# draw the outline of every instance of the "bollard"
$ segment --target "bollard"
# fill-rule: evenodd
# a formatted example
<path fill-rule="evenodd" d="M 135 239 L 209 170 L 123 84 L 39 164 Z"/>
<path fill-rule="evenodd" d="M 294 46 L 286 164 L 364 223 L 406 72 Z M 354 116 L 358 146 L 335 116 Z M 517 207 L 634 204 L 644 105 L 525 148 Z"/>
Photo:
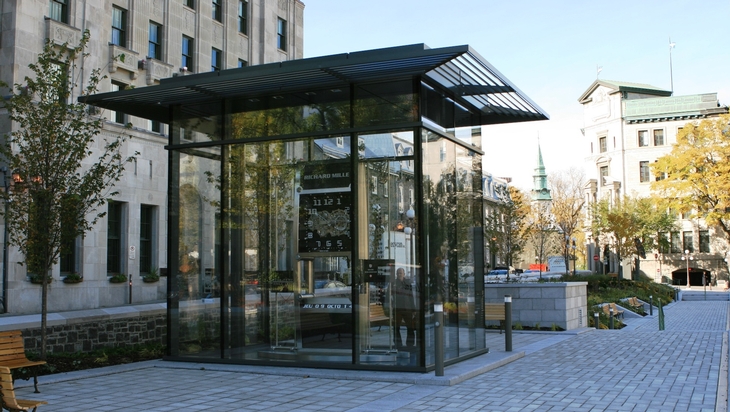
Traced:
<path fill-rule="evenodd" d="M 613 308 L 609 308 L 609 329 L 613 330 L 614 328 L 614 313 Z"/>
<path fill-rule="evenodd" d="M 512 300 L 511 295 L 505 295 L 504 299 L 505 305 L 505 352 L 512 352 L 512 315 L 511 310 Z"/>
<path fill-rule="evenodd" d="M 129 277 L 129 304 L 132 304 L 132 275 L 130 272 Z"/>
<path fill-rule="evenodd" d="M 600 329 L 599 313 L 597 312 L 595 312 L 594 315 L 594 325 L 596 329 Z"/>
<path fill-rule="evenodd" d="M 444 376 L 444 335 L 443 324 L 444 320 L 443 311 L 443 303 L 434 303 L 435 327 L 435 343 L 434 347 L 435 351 L 435 376 Z"/>
<path fill-rule="evenodd" d="M 650 316 L 653 316 L 653 297 L 654 296 L 650 295 Z"/>

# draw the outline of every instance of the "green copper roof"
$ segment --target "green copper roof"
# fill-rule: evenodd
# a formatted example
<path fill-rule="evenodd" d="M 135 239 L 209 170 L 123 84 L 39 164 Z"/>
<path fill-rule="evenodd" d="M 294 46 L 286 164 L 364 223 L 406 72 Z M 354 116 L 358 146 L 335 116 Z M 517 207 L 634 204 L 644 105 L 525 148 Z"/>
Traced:
<path fill-rule="evenodd" d="M 670 97 L 630 100 L 626 100 L 624 110 L 624 118 L 629 122 L 653 121 L 672 118 L 687 119 L 697 118 L 718 113 L 727 113 L 727 108 L 720 107 L 716 92 L 704 94 Z"/>
<path fill-rule="evenodd" d="M 636 83 L 598 79 L 582 94 L 578 100 L 581 103 L 586 103 L 591 100 L 590 95 L 600 86 L 604 86 L 614 90 L 616 92 L 623 92 L 645 94 L 667 97 L 665 96 L 671 96 L 672 92 L 649 84 Z"/>

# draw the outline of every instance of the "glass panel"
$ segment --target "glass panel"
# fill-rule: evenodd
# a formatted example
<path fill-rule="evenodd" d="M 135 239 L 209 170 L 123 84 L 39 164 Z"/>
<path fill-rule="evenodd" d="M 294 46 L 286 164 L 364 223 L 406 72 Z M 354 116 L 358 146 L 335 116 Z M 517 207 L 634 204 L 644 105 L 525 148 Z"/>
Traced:
<path fill-rule="evenodd" d="M 219 233 L 221 180 L 220 169 L 220 148 L 192 149 L 180 152 L 174 167 L 178 169 L 177 194 L 178 205 L 174 210 L 170 223 L 177 226 L 177 237 L 171 245 L 177 254 L 177 264 L 172 270 L 172 302 L 168 302 L 173 309 L 172 314 L 176 314 L 174 308 L 178 307 L 175 329 L 177 336 L 171 336 L 173 344 L 171 349 L 172 355 L 214 358 L 220 358 L 221 338 L 220 276 L 217 263 L 220 258 L 216 237 Z"/>
<path fill-rule="evenodd" d="M 358 344 L 361 362 L 397 365 L 419 366 L 423 345 L 421 324 L 422 314 L 419 310 L 424 281 L 418 261 L 416 215 L 410 200 L 403 197 L 415 188 L 413 166 L 413 133 L 409 131 L 359 136 L 358 147 L 362 158 L 374 159 L 360 164 L 358 173 L 360 206 L 359 210 L 368 212 L 360 220 L 360 256 L 363 260 L 364 287 L 360 289 L 360 324 Z"/>
<path fill-rule="evenodd" d="M 417 120 L 417 104 L 416 95 L 411 81 L 407 80 L 356 86 L 355 90 L 354 111 L 354 119 L 355 127 L 364 127 L 385 124 L 392 124 L 400 122 L 412 122 Z"/>
<path fill-rule="evenodd" d="M 335 160 L 346 157 L 343 150 L 349 150 L 349 137 L 237 145 L 231 148 L 227 162 L 229 219 L 224 236 L 229 239 L 229 261 L 231 284 L 230 347 L 225 356 L 230 358 L 293 361 L 352 362 L 353 303 L 351 296 L 352 284 L 350 262 L 352 243 L 350 232 L 351 206 L 349 163 Z M 333 155 L 330 149 L 338 141 L 342 141 L 346 147 Z"/>
<path fill-rule="evenodd" d="M 456 155 L 454 143 L 432 132 L 425 131 L 422 144 L 423 150 L 423 210 L 426 251 L 428 258 L 428 320 L 432 323 L 433 303 L 441 300 L 444 305 L 444 359 L 456 358 L 459 354 L 458 279 L 457 266 L 454 252 L 457 243 L 456 230 Z M 427 337 L 427 364 L 434 364 L 434 343 L 432 334 Z M 432 331 L 433 324 L 427 330 Z"/>
<path fill-rule="evenodd" d="M 173 144 L 177 144 L 218 141 L 222 138 L 220 115 L 220 104 L 204 104 L 198 105 L 190 104 L 183 107 L 174 107 L 176 121 L 171 129 L 172 139 Z M 200 116 L 200 114 L 205 114 L 205 116 Z"/>
<path fill-rule="evenodd" d="M 231 139 L 246 139 L 318 131 L 331 131 L 350 127 L 350 115 L 349 94 L 347 90 L 335 89 L 309 91 L 305 93 L 297 93 L 245 99 L 231 100 L 231 111 L 236 114 L 231 115 Z"/>

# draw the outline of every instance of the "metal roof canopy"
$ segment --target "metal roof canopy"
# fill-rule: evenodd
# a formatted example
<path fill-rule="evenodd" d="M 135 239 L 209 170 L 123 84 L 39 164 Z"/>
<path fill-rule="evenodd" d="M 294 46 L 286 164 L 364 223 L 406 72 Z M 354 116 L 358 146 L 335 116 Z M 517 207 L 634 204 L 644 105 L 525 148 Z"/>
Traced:
<path fill-rule="evenodd" d="M 549 119 L 548 115 L 468 45 L 431 49 L 422 44 L 404 46 L 288 61 L 163 79 L 159 85 L 79 97 L 81 102 L 143 118 L 171 123 L 171 107 L 178 105 L 195 105 L 199 107 L 225 99 L 291 93 L 321 88 L 342 88 L 354 83 L 384 80 L 407 76 L 422 76 L 443 89 L 447 96 L 476 114 L 470 126 Z"/>

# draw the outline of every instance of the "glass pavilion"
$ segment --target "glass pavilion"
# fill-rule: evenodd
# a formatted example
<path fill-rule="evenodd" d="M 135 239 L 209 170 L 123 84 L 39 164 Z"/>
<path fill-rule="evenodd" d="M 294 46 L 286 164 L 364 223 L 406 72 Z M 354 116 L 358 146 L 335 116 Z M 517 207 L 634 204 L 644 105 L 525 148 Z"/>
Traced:
<path fill-rule="evenodd" d="M 445 314 L 444 345 L 446 364 L 487 352 L 483 327 L 484 250 L 481 125 L 548 119 L 545 113 L 468 45 L 434 49 L 421 44 L 290 61 L 166 79 L 156 86 L 96 95 L 81 99 L 90 104 L 170 124 L 169 181 L 168 277 L 168 359 L 361 369 L 427 371 L 435 368 L 433 302 L 443 301 Z M 405 272 L 400 289 L 395 287 L 399 270 Z"/>

